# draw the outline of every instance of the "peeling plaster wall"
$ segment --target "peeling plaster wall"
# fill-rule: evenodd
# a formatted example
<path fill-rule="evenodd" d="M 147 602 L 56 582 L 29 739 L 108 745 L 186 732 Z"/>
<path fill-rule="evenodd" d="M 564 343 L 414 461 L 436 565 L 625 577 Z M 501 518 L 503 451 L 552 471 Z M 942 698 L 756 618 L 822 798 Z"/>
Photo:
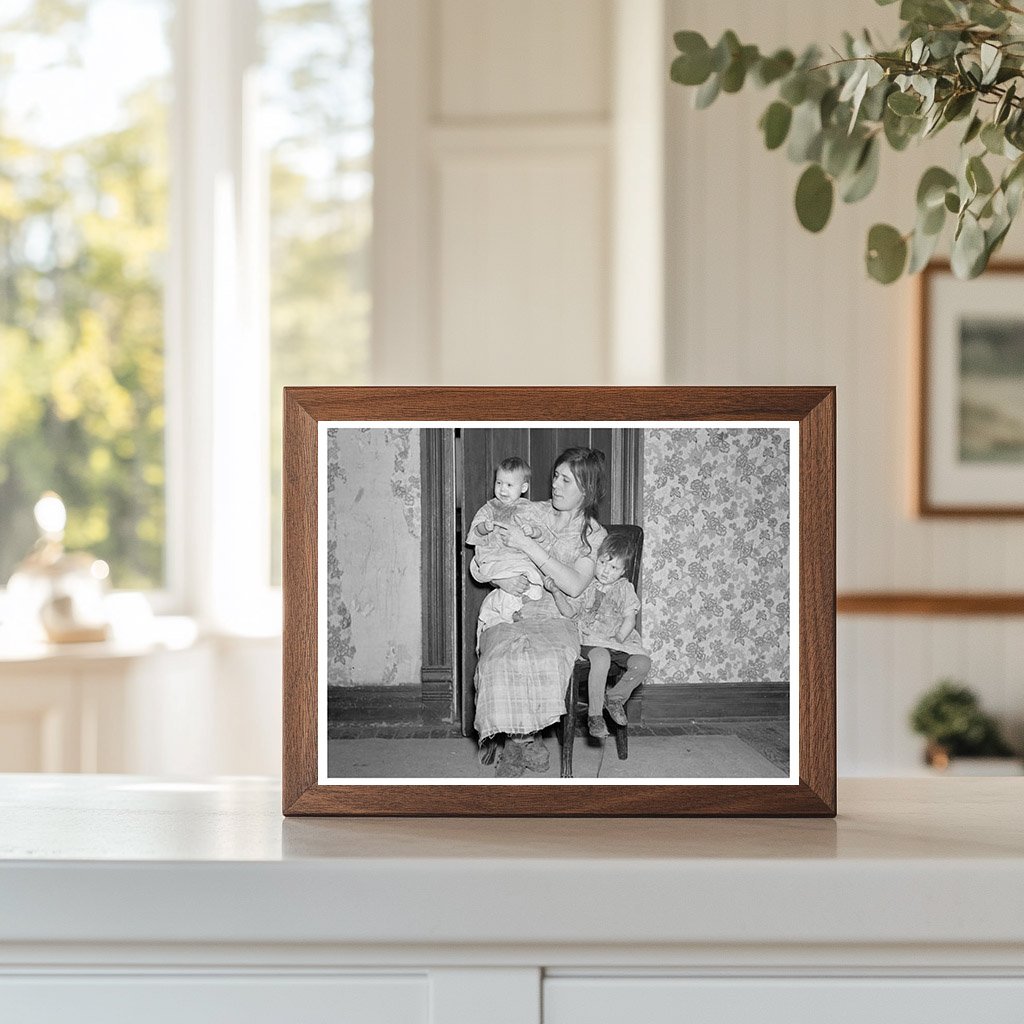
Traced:
<path fill-rule="evenodd" d="M 421 599 L 421 526 L 420 447 L 418 430 L 406 428 L 335 428 L 328 431 L 327 458 L 327 499 L 328 533 L 327 574 L 328 686 L 417 684 L 420 680 L 422 652 Z"/>

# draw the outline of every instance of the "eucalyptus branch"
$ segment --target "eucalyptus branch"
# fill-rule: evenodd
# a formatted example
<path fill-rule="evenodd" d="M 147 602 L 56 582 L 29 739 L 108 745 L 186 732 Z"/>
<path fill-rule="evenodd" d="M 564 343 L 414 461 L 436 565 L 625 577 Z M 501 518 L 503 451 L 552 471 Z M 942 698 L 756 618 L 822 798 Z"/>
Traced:
<path fill-rule="evenodd" d="M 883 143 L 899 152 L 961 119 L 965 125 L 957 168 L 930 167 L 920 179 L 915 204 L 915 225 L 908 232 L 878 223 L 868 233 L 866 259 L 868 274 L 885 284 L 923 268 L 934 253 L 947 220 L 955 221 L 951 263 L 959 277 L 972 277 L 983 272 L 1024 202 L 1024 43 L 1019 26 L 1009 18 L 1024 11 L 1009 0 L 992 0 L 990 8 L 972 4 L 968 21 L 963 0 L 902 0 L 900 42 L 890 50 L 876 48 L 866 33 L 858 40 L 847 34 L 843 50 L 831 48 L 837 59 L 821 63 L 819 50 L 813 47 L 798 58 L 787 49 L 766 55 L 728 30 L 713 47 L 698 33 L 683 30 L 674 36 L 679 53 L 672 65 L 671 78 L 682 85 L 697 87 L 696 106 L 706 108 L 722 93 L 739 92 L 750 80 L 777 93 L 758 122 L 768 150 L 784 147 L 789 160 L 805 166 L 796 187 L 795 208 L 800 223 L 813 233 L 822 230 L 830 219 L 836 195 L 848 203 L 860 201 L 874 189 L 880 171 L 879 152 Z"/>

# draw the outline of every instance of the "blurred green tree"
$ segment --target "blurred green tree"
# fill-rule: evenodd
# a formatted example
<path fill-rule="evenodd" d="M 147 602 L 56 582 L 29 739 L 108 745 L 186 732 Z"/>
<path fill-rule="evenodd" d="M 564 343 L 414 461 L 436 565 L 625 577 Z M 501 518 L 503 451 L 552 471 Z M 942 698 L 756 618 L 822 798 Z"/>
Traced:
<path fill-rule="evenodd" d="M 56 489 L 68 507 L 67 547 L 89 550 L 108 561 L 116 587 L 158 587 L 164 579 L 164 407 L 163 298 L 159 267 L 167 242 L 167 81 L 158 75 L 140 82 L 125 99 L 115 127 L 62 139 L 58 130 L 25 131 L 25 93 L 45 56 L 44 71 L 80 67 L 91 5 L 50 0 L 34 0 L 0 23 L 0 523 L 0 584 L 36 539 L 30 510 L 43 490 Z"/>

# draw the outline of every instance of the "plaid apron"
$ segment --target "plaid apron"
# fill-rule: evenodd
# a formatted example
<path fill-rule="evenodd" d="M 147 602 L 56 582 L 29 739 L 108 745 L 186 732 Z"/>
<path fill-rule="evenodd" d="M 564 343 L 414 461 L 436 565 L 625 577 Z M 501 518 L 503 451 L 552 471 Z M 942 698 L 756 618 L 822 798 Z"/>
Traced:
<path fill-rule="evenodd" d="M 482 633 L 476 679 L 477 696 L 475 726 L 481 741 L 497 733 L 518 734 L 533 733 L 557 721 L 565 711 L 565 691 L 579 648 L 578 630 L 572 619 L 558 618 L 496 624 Z"/>

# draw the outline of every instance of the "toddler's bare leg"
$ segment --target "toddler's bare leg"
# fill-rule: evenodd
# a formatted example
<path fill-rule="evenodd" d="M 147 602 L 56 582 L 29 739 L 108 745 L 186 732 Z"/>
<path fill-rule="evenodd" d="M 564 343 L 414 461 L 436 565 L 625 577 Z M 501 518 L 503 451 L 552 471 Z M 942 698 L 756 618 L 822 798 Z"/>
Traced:
<path fill-rule="evenodd" d="M 645 679 L 651 669 L 651 660 L 647 655 L 630 654 L 627 661 L 627 669 L 614 686 L 607 690 L 608 699 L 621 703 L 625 703 L 634 691 Z"/>
<path fill-rule="evenodd" d="M 588 682 L 588 717 L 603 717 L 605 691 L 610 664 L 610 656 L 607 649 L 594 647 L 589 652 L 590 670 Z"/>

